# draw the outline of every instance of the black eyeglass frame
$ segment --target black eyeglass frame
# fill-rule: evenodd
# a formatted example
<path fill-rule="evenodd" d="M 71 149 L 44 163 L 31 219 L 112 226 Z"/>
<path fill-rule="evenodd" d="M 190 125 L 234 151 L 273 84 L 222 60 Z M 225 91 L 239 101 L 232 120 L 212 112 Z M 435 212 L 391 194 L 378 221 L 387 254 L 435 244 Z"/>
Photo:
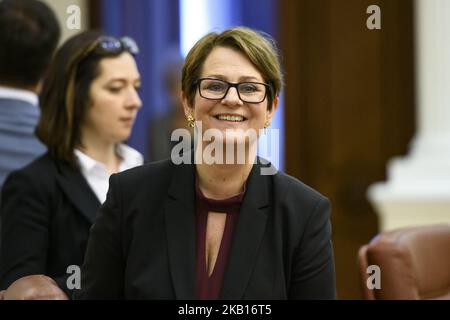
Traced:
<path fill-rule="evenodd" d="M 220 100 L 224 99 L 227 95 L 229 91 L 229 89 L 233 87 L 235 88 L 239 98 L 242 102 L 252 104 L 257 104 L 262 103 L 266 99 L 268 90 L 269 89 L 271 93 L 272 87 L 270 84 L 259 82 L 255 82 L 249 81 L 234 83 L 226 81 L 221 79 L 213 78 L 205 77 L 207 78 L 201 78 L 196 80 L 194 84 L 198 87 L 198 91 L 200 96 L 205 99 L 210 100 Z M 222 82 L 227 84 L 227 88 L 224 94 L 221 98 L 210 98 L 203 96 L 201 90 L 200 85 L 203 80 L 213 80 Z M 265 88 L 265 90 L 263 98 L 258 102 L 243 100 L 239 92 L 239 86 L 243 84 L 254 84 L 263 85 Z"/>

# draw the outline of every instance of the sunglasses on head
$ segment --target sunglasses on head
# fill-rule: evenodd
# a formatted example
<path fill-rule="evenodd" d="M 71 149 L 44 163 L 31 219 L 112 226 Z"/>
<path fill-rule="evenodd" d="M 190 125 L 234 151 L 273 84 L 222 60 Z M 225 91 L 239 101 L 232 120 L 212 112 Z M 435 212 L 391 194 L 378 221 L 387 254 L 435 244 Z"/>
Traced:
<path fill-rule="evenodd" d="M 137 55 L 139 52 L 139 48 L 136 42 L 130 37 L 122 37 L 119 39 L 114 37 L 108 36 L 101 36 L 84 50 L 84 51 L 79 57 L 80 61 L 93 52 L 97 52 L 101 54 L 104 53 L 118 53 L 123 51 L 127 51 L 133 55 Z"/>
<path fill-rule="evenodd" d="M 107 36 L 101 36 L 96 42 L 96 48 L 95 49 L 103 51 L 108 53 L 112 53 L 119 52 L 125 50 L 129 52 L 134 55 L 136 55 L 140 52 L 136 42 L 130 37 L 126 36 L 119 39 L 113 37 Z"/>

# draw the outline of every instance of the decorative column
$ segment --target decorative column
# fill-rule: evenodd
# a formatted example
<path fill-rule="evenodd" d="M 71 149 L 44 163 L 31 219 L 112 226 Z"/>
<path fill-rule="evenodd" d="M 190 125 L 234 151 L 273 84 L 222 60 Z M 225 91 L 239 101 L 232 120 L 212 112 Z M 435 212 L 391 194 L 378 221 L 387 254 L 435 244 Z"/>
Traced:
<path fill-rule="evenodd" d="M 405 157 L 392 159 L 388 164 L 387 171 L 388 181 L 374 184 L 368 188 L 368 197 L 379 214 L 382 230 L 408 226 L 429 224 L 445 222 L 450 224 L 450 18 L 450 0 L 415 0 L 416 64 L 417 112 L 418 130 L 412 142 L 410 154 Z"/>

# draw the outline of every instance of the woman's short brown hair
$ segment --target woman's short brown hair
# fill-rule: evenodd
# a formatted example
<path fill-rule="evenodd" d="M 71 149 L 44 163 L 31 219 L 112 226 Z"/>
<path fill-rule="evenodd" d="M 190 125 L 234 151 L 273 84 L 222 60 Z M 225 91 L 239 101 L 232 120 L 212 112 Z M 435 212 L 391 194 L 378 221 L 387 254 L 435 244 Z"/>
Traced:
<path fill-rule="evenodd" d="M 100 32 L 88 31 L 76 35 L 68 40 L 57 52 L 52 63 L 44 83 L 40 98 L 41 117 L 36 130 L 36 135 L 47 147 L 52 157 L 58 160 L 67 162 L 76 167 L 74 152 L 75 147 L 82 146 L 80 126 L 85 119 L 88 107 L 92 102 L 90 96 L 90 86 L 100 72 L 99 63 L 103 58 L 118 56 L 126 50 L 122 49 L 112 52 L 94 50 L 99 40 L 103 36 Z"/>
<path fill-rule="evenodd" d="M 268 98 L 268 110 L 272 108 L 273 99 L 278 95 L 282 88 L 283 84 L 283 75 L 280 60 L 279 51 L 272 37 L 267 34 L 244 27 L 236 27 L 224 31 L 220 33 L 212 32 L 207 34 L 198 41 L 189 52 L 186 58 L 182 73 L 182 90 L 188 100 L 189 105 L 193 107 L 197 88 L 196 83 L 200 76 L 204 62 L 213 49 L 217 47 L 227 47 L 238 51 L 244 54 L 252 63 L 261 74 L 265 82 L 271 86 L 267 96 Z"/>

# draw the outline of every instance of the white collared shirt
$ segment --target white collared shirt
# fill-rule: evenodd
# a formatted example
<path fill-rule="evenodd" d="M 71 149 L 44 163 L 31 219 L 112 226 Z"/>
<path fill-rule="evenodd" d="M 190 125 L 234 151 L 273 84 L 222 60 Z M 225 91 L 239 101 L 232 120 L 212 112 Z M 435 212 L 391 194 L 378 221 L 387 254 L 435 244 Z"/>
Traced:
<path fill-rule="evenodd" d="M 109 187 L 109 178 L 110 176 L 107 170 L 106 165 L 93 159 L 78 149 L 75 149 L 74 152 L 80 166 L 81 172 L 101 203 L 103 203 L 106 199 L 107 192 Z M 117 154 L 122 158 L 119 168 L 119 172 L 138 166 L 143 164 L 143 156 L 136 150 L 124 144 L 119 144 L 117 147 Z"/>
<path fill-rule="evenodd" d="M 39 100 L 37 94 L 31 91 L 22 89 L 13 88 L 0 86 L 0 98 L 9 99 L 19 100 L 24 101 L 31 104 L 35 106 L 39 106 L 38 105 Z"/>

